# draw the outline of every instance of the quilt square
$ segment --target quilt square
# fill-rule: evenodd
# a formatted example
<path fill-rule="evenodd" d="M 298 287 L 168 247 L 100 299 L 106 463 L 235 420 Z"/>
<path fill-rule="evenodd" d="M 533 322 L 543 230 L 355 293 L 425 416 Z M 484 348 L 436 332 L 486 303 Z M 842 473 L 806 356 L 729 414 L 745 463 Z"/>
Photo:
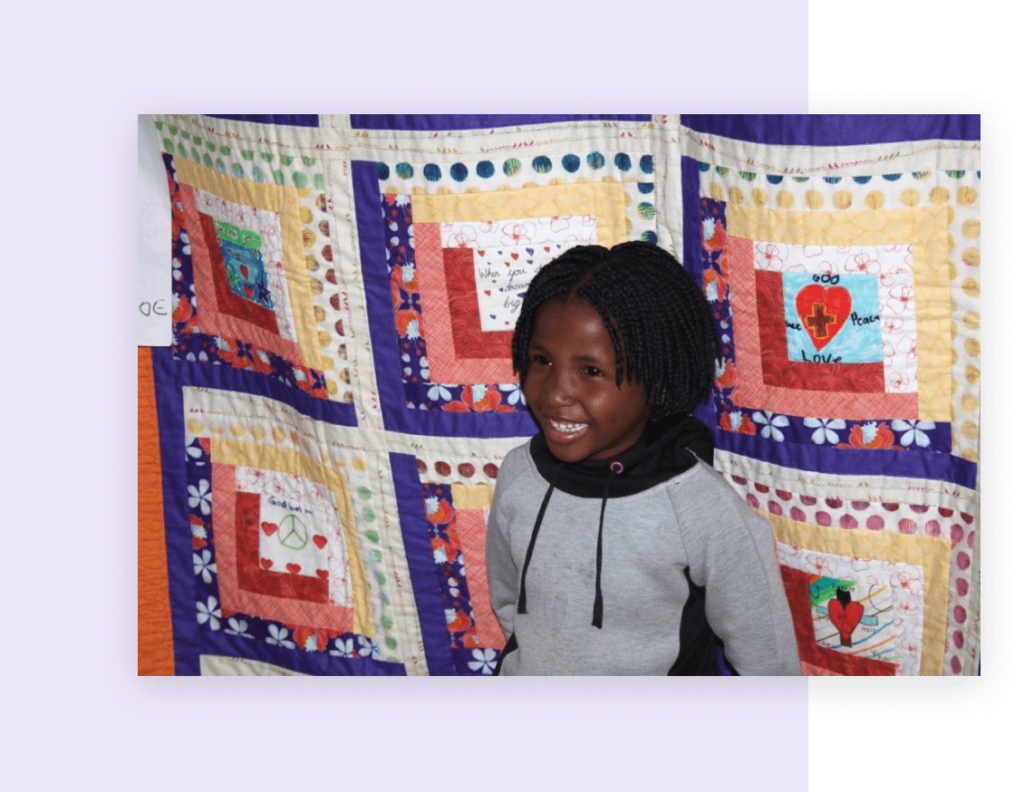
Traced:
<path fill-rule="evenodd" d="M 851 339 L 841 332 L 845 327 L 832 329 L 829 323 L 836 324 L 840 316 L 844 325 L 853 313 L 851 309 L 852 301 L 846 291 L 845 305 L 830 308 L 823 293 L 820 297 L 813 289 L 820 286 L 811 276 L 789 275 L 767 271 L 755 271 L 758 323 L 763 382 L 767 385 L 789 389 L 855 393 L 881 393 L 885 392 L 880 337 L 873 345 L 870 327 L 865 334 L 869 338 Z M 849 361 L 848 349 L 861 357 L 878 357 L 877 361 Z M 797 295 L 805 297 L 808 304 L 797 307 Z"/>
<path fill-rule="evenodd" d="M 890 673 L 882 670 L 864 671 L 862 660 L 895 665 L 893 673 L 901 675 L 941 675 L 945 650 L 945 615 L 949 601 L 950 541 L 939 536 L 895 533 L 812 524 L 782 516 L 771 510 L 760 512 L 772 523 L 782 570 L 799 570 L 797 588 L 787 587 L 802 657 L 818 658 L 811 663 L 840 673 Z"/>
<path fill-rule="evenodd" d="M 280 379 L 315 397 L 328 398 L 308 276 L 305 269 L 297 190 L 273 184 L 257 184 L 210 170 L 184 158 L 167 158 L 174 206 L 175 246 L 175 353 L 191 362 L 214 362 Z"/>
<path fill-rule="evenodd" d="M 732 396 L 735 405 L 762 410 L 771 403 L 775 410 L 796 416 L 869 420 L 880 416 L 903 420 L 950 421 L 950 412 L 948 336 L 951 311 L 948 294 L 948 253 L 940 244 L 950 217 L 942 207 L 883 211 L 802 213 L 722 205 L 722 219 L 713 227 L 729 265 L 728 285 L 735 337 L 736 388 Z M 828 391 L 828 398 L 800 392 Z M 881 260 L 867 251 L 882 248 Z M 884 389 L 878 388 L 880 370 Z"/>
<path fill-rule="evenodd" d="M 216 440 L 211 444 L 213 531 L 219 566 L 221 604 L 225 609 L 301 627 L 324 631 L 323 640 L 348 631 L 370 636 L 375 632 L 369 613 L 369 595 L 362 564 L 350 564 L 346 543 L 352 543 L 355 523 L 347 487 L 342 476 L 334 477 L 331 487 L 296 473 L 303 467 L 299 455 L 278 453 L 281 470 L 241 464 L 248 452 L 236 442 Z"/>
<path fill-rule="evenodd" d="M 371 288 L 366 292 L 377 378 L 386 428 L 420 434 L 454 435 L 527 436 L 536 432 L 510 362 L 510 340 L 521 294 L 536 270 L 577 239 L 611 245 L 628 238 L 627 193 L 620 182 L 537 185 L 488 192 L 381 194 L 379 164 L 353 162 L 362 264 L 367 283 L 376 282 L 375 269 L 386 265 L 390 299 Z"/>

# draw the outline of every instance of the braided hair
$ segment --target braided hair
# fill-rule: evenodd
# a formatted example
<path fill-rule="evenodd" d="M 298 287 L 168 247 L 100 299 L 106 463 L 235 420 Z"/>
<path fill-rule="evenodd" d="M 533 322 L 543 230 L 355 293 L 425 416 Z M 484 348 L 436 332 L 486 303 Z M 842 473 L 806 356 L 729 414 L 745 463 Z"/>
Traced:
<path fill-rule="evenodd" d="M 644 384 L 653 421 L 679 414 L 687 415 L 709 396 L 714 382 L 718 341 L 711 309 L 696 282 L 671 254 L 649 242 L 631 241 L 608 248 L 597 245 L 573 247 L 538 271 L 527 289 L 512 339 L 512 364 L 524 385 L 529 366 L 528 350 L 539 308 L 553 298 L 583 299 L 598 313 L 609 334 L 616 354 L 616 385 L 624 380 Z"/>

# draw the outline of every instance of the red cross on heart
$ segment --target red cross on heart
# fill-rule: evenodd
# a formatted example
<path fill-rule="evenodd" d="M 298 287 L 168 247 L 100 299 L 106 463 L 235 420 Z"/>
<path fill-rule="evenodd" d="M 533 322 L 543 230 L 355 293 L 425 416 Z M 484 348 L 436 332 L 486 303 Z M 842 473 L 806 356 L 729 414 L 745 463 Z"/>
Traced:
<path fill-rule="evenodd" d="M 816 350 L 820 351 L 824 347 L 835 337 L 844 325 L 851 312 L 852 300 L 850 293 L 846 288 L 839 286 L 826 287 L 819 283 L 812 283 L 802 288 L 796 295 L 795 303 L 798 315 Z"/>

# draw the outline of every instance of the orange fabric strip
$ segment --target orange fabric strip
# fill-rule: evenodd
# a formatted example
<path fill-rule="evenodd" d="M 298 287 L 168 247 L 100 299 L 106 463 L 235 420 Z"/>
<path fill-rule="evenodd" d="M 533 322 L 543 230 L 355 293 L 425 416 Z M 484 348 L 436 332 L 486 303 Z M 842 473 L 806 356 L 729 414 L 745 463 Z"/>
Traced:
<path fill-rule="evenodd" d="M 174 675 L 174 652 L 164 529 L 160 447 L 151 353 L 148 348 L 138 347 L 138 675 Z"/>

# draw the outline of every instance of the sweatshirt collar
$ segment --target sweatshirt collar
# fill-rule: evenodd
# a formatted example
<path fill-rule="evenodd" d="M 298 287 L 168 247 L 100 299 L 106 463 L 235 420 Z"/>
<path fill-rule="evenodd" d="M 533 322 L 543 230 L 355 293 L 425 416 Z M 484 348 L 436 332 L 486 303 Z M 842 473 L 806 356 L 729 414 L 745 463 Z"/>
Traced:
<path fill-rule="evenodd" d="M 676 476 L 697 464 L 698 458 L 712 465 L 714 444 L 710 430 L 699 420 L 690 416 L 678 416 L 658 422 L 649 422 L 640 439 L 635 444 L 612 459 L 597 461 L 585 461 L 567 464 L 560 461 L 548 449 L 543 433 L 539 433 L 530 441 L 530 454 L 542 477 L 550 484 L 554 484 L 556 471 L 560 470 L 557 477 L 557 489 L 578 497 L 601 498 L 607 493 L 608 499 L 636 494 Z M 616 473 L 609 486 L 609 471 Z"/>

